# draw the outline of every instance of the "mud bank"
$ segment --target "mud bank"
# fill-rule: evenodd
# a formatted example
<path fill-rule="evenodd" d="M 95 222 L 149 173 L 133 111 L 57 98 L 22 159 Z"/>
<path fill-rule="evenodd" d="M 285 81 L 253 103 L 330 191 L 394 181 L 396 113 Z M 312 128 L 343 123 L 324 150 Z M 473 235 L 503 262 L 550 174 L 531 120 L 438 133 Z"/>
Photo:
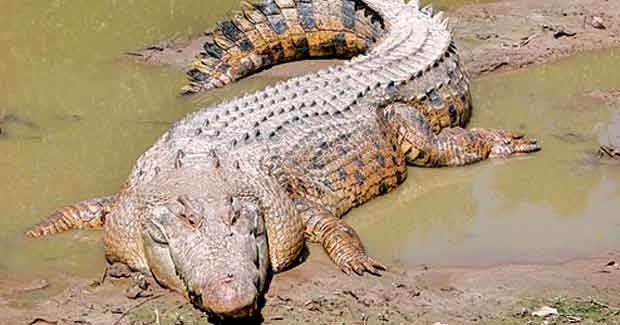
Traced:
<path fill-rule="evenodd" d="M 445 324 L 483 323 L 487 324 L 524 323 L 543 320 L 530 314 L 545 304 L 560 310 L 559 315 L 546 317 L 549 321 L 566 322 L 571 319 L 612 323 L 620 321 L 620 308 L 619 284 L 620 269 L 617 264 L 619 253 L 589 259 L 577 260 L 555 265 L 506 265 L 482 268 L 421 266 L 411 269 L 394 265 L 383 277 L 350 277 L 341 273 L 331 264 L 313 257 L 301 265 L 287 272 L 276 275 L 266 296 L 266 304 L 262 311 L 262 323 L 267 324 L 430 324 L 438 322 Z M 0 286 L 0 322 L 8 324 L 154 324 L 158 321 L 162 324 L 206 324 L 209 320 L 176 295 L 156 288 L 145 297 L 133 301 L 125 296 L 124 291 L 130 284 L 130 280 L 110 280 L 101 286 L 95 286 L 97 279 L 74 279 L 72 285 L 62 293 L 37 305 L 19 306 L 8 304 L 8 300 L 35 294 L 36 290 L 45 290 L 49 284 L 42 286 L 38 283 Z M 584 311 L 584 306 L 591 308 Z"/>
<path fill-rule="evenodd" d="M 449 13 L 455 32 L 455 37 L 462 58 L 470 74 L 474 77 L 494 71 L 521 68 L 534 64 L 547 63 L 583 51 L 620 46 L 620 1 L 590 0 L 583 1 L 569 0 L 552 0 L 548 1 L 528 0 L 516 0 L 483 4 L 467 5 Z M 165 41 L 127 54 L 127 56 L 139 61 L 151 64 L 171 65 L 186 70 L 204 42 L 204 35 L 191 38 L 184 37 Z M 330 61 L 325 61 L 317 67 L 325 66 Z"/>

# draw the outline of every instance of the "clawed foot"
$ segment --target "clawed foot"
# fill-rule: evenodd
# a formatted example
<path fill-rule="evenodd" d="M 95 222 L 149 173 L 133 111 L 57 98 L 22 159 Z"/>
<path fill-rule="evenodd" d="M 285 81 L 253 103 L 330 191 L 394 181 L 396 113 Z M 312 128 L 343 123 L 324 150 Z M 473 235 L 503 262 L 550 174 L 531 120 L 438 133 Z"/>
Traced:
<path fill-rule="evenodd" d="M 132 285 L 125 290 L 125 296 L 130 299 L 136 299 L 150 297 L 154 294 L 152 289 L 149 283 L 144 275 L 140 273 L 136 273 L 131 277 L 133 277 L 133 281 Z"/>
<path fill-rule="evenodd" d="M 504 158 L 518 154 L 535 152 L 540 150 L 541 148 L 536 139 L 531 139 L 524 137 L 524 134 L 517 132 L 513 132 L 502 130 L 490 129 L 485 131 L 485 136 L 490 141 L 492 141 L 493 145 L 489 157 L 492 158 Z"/>
<path fill-rule="evenodd" d="M 153 295 L 153 291 L 147 278 L 141 273 L 132 271 L 126 264 L 120 263 L 114 263 L 107 266 L 104 273 L 101 283 L 104 283 L 105 279 L 108 277 L 116 279 L 132 277 L 132 283 L 125 291 L 125 296 L 130 299 L 135 299 L 149 297 Z"/>
<path fill-rule="evenodd" d="M 341 270 L 348 275 L 352 275 L 354 273 L 361 276 L 366 272 L 377 276 L 381 276 L 380 271 L 384 271 L 387 269 L 384 265 L 370 257 L 366 255 L 356 255 L 358 256 L 353 256 L 339 263 Z"/>

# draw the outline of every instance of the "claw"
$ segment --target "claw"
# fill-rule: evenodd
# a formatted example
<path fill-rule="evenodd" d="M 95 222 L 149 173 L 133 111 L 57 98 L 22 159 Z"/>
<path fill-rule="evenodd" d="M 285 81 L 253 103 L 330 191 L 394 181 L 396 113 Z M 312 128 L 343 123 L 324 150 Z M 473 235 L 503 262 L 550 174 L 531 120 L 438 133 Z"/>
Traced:
<path fill-rule="evenodd" d="M 387 267 L 383 264 L 379 262 L 372 258 L 369 258 L 370 261 L 374 267 L 380 270 L 385 271 L 387 270 Z"/>
<path fill-rule="evenodd" d="M 375 267 L 371 262 L 367 261 L 363 261 L 362 263 L 363 263 L 368 273 L 370 273 L 373 275 L 378 276 L 382 275 L 379 272 L 379 268 Z"/>
<path fill-rule="evenodd" d="M 354 271 L 357 275 L 362 276 L 365 270 L 365 268 L 360 265 L 356 265 L 353 269 Z"/>
<path fill-rule="evenodd" d="M 491 140 L 495 142 L 490 157 L 495 158 L 506 158 L 513 155 L 536 152 L 542 148 L 538 144 L 537 139 L 527 139 L 522 133 L 505 131 L 503 130 L 494 130 Z"/>
<path fill-rule="evenodd" d="M 364 273 L 368 273 L 377 276 L 382 276 L 380 271 L 384 271 L 387 269 L 384 265 L 369 257 L 365 255 L 361 255 L 356 257 L 352 257 L 350 261 L 342 263 L 340 267 L 343 272 L 348 275 L 353 275 L 354 273 L 360 276 L 364 275 Z"/>

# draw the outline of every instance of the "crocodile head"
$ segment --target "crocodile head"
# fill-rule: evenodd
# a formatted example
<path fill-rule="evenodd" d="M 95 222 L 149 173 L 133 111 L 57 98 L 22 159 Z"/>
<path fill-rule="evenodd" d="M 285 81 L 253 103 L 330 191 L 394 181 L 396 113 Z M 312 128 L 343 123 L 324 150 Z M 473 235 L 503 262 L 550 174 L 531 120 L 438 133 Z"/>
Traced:
<path fill-rule="evenodd" d="M 150 216 L 143 224 L 142 234 L 146 256 L 150 269 L 159 283 L 184 294 L 194 306 L 213 316 L 221 318 L 232 318 L 252 316 L 257 307 L 257 300 L 263 290 L 268 275 L 269 261 L 266 233 L 262 214 L 257 200 L 247 195 L 234 196 L 229 194 L 222 188 L 211 187 L 185 192 L 164 202 L 160 202 L 150 210 Z"/>

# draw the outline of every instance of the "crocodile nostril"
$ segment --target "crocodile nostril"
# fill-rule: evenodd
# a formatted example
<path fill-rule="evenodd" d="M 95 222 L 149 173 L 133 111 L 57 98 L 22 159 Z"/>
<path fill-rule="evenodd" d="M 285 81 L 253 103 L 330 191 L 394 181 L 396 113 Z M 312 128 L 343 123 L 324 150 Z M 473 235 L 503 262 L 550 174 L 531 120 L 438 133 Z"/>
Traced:
<path fill-rule="evenodd" d="M 232 273 L 227 273 L 226 275 L 226 279 L 225 277 L 223 281 L 225 283 L 229 283 L 233 280 L 234 276 Z"/>

